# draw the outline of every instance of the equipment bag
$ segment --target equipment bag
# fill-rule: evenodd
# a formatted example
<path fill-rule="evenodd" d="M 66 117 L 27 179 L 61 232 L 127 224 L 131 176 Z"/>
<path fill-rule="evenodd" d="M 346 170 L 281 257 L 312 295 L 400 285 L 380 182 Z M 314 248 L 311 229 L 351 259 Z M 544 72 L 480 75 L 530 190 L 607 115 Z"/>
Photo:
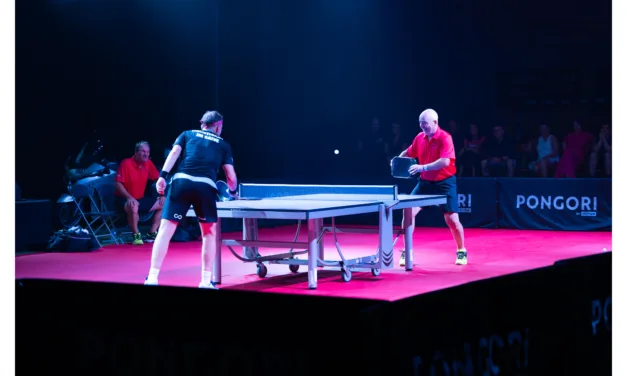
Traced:
<path fill-rule="evenodd" d="M 48 243 L 48 251 L 63 252 L 90 252 L 99 249 L 97 241 L 91 233 L 85 229 L 79 226 L 75 226 L 71 228 L 59 230 L 52 235 Z"/>

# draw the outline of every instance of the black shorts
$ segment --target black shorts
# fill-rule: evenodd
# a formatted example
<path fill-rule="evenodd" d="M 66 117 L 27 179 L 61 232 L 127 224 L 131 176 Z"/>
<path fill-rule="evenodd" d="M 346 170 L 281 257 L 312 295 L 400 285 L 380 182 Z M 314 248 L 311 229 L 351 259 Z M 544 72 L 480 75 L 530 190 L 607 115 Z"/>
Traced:
<path fill-rule="evenodd" d="M 458 202 L 456 182 L 456 176 L 452 176 L 440 181 L 434 181 L 420 180 L 411 193 L 413 195 L 447 195 L 447 203 L 439 206 L 443 213 L 458 213 Z"/>
<path fill-rule="evenodd" d="M 152 197 L 144 197 L 138 200 L 139 206 L 138 213 L 144 214 L 149 212 L 154 205 L 158 198 Z M 127 201 L 127 199 L 123 197 L 119 196 L 115 196 L 115 211 L 120 213 L 125 212 L 124 207 Z"/>
<path fill-rule="evenodd" d="M 185 217 L 189 209 L 192 204 L 198 221 L 204 223 L 217 222 L 217 204 L 216 206 L 217 194 L 216 189 L 206 183 L 193 181 L 183 178 L 173 179 L 167 190 L 167 194 L 161 218 L 179 222 Z"/>

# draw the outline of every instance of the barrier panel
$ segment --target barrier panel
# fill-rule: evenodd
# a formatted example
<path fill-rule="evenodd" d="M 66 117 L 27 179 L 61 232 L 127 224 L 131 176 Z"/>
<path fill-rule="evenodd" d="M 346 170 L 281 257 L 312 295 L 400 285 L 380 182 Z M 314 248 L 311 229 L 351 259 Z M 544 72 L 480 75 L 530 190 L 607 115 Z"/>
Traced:
<path fill-rule="evenodd" d="M 318 375 L 327 373 L 371 375 L 500 375 L 611 374 L 611 252 L 559 262 L 552 266 L 476 282 L 392 302 L 325 297 L 222 290 L 212 291 L 190 288 L 177 288 L 62 281 L 29 280 L 17 281 L 16 298 L 16 366 L 22 373 L 42 371 L 47 373 L 185 375 L 189 374 L 242 375 Z"/>
<path fill-rule="evenodd" d="M 400 375 L 573 375 L 578 374 L 611 375 L 611 252 L 593 256 L 559 262 L 553 266 L 476 282 L 429 294 L 421 295 L 365 312 L 367 326 L 375 330 L 371 337 L 372 343 L 385 343 L 385 373 Z"/>
<path fill-rule="evenodd" d="M 497 227 L 498 217 L 498 211 L 497 200 L 498 196 L 496 179 L 490 178 L 457 178 L 457 194 L 459 210 L 459 217 L 462 224 L 468 228 L 493 228 Z M 441 210 L 437 207 L 428 207 L 416 216 L 416 225 L 423 227 L 446 227 Z"/>
<path fill-rule="evenodd" d="M 369 300 L 226 290 L 215 291 L 191 288 L 45 280 L 16 280 L 16 369 L 25 374 L 37 372 L 90 375 L 319 375 L 327 370 L 349 373 L 363 364 L 345 361 L 346 351 L 360 350 L 361 336 L 346 328 L 363 328 L 360 311 L 380 302 Z"/>
<path fill-rule="evenodd" d="M 557 308 L 556 324 L 564 347 L 559 368 L 563 370 L 562 374 L 573 375 L 577 374 L 600 375 L 612 375 L 612 256 L 611 251 L 600 255 L 584 257 L 556 262 L 554 269 L 554 279 L 555 287 L 553 295 Z"/>
<path fill-rule="evenodd" d="M 612 179 L 606 179 L 500 178 L 462 178 L 457 178 L 459 217 L 465 228 L 508 228 L 533 230 L 612 231 L 611 213 Z M 421 227 L 446 227 L 441 211 L 436 207 L 427 207 L 416 218 L 416 226 Z M 400 193 L 409 194 L 417 184 L 417 179 L 394 179 L 388 177 L 369 184 L 398 184 Z M 364 217 L 359 224 L 376 225 L 376 216 Z M 394 218 L 394 225 L 400 225 L 402 216 L 399 211 Z M 352 217 L 341 221 L 355 221 Z"/>
<path fill-rule="evenodd" d="M 611 211 L 612 179 L 581 179 L 503 178 L 497 180 L 499 196 L 499 227 L 519 229 L 592 231 L 597 230 L 612 230 Z"/>

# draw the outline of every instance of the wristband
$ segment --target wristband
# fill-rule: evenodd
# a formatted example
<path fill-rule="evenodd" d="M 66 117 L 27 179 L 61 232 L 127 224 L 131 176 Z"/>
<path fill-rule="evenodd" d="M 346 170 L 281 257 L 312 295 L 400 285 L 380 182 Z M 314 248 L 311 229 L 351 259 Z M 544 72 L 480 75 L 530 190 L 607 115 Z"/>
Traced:
<path fill-rule="evenodd" d="M 159 177 L 162 178 L 166 179 L 168 174 L 170 173 L 162 170 L 160 173 Z"/>
<path fill-rule="evenodd" d="M 423 167 L 423 171 L 425 171 L 426 173 L 427 169 L 427 165 L 424 165 Z"/>

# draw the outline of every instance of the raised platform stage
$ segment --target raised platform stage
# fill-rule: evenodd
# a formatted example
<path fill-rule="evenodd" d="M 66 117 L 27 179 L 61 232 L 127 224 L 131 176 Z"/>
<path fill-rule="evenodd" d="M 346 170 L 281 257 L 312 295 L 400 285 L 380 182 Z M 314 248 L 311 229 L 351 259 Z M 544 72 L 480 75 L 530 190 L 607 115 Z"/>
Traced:
<path fill-rule="evenodd" d="M 610 374 L 611 366 L 611 233 L 466 229 L 469 266 L 455 266 L 453 241 L 447 229 L 420 229 L 414 235 L 415 267 L 409 272 L 397 266 L 374 277 L 370 272 L 354 273 L 351 282 L 343 282 L 337 269 L 319 271 L 318 289 L 307 289 L 307 273 L 291 274 L 286 265 L 270 265 L 267 278 L 261 280 L 255 273 L 255 265 L 242 263 L 224 250 L 221 291 L 196 289 L 200 273 L 199 242 L 174 243 L 167 257 L 157 287 L 141 285 L 149 264 L 151 246 L 112 246 L 87 254 L 36 254 L 16 257 L 17 319 L 17 366 L 19 371 L 78 372 L 83 374 L 184 375 L 190 374 L 259 375 L 318 375 L 328 373 L 416 375 L 446 374 L 451 375 L 501 375 Z M 376 235 L 339 234 L 342 250 L 351 257 L 369 253 L 377 243 Z M 259 230 L 267 238 L 293 237 L 295 227 Z M 333 247 L 332 237 L 326 236 L 327 247 Z"/>

